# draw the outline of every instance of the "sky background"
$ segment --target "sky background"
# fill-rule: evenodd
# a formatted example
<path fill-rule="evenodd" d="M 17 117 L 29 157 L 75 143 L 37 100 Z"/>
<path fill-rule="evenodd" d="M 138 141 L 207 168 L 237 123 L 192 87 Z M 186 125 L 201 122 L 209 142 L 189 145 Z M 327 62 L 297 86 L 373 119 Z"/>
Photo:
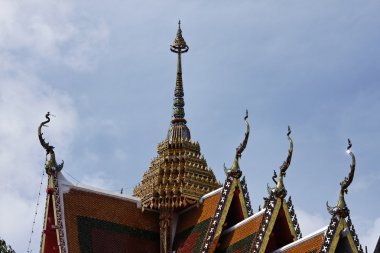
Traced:
<path fill-rule="evenodd" d="M 178 18 L 182 20 L 183 35 L 191 50 L 182 58 L 186 116 L 193 140 L 199 141 L 204 155 L 219 180 L 224 181 L 223 163 L 232 164 L 236 148 L 243 138 L 245 128 L 243 119 L 246 108 L 250 111 L 251 135 L 240 164 L 247 181 L 254 210 L 262 203 L 274 169 L 278 169 L 287 154 L 288 144 L 286 134 L 288 125 L 292 126 L 294 145 L 293 161 L 285 179 L 286 188 L 293 199 L 303 235 L 308 234 L 328 224 L 330 218 L 325 203 L 336 204 L 340 187 L 339 182 L 348 174 L 350 159 L 345 152 L 348 136 L 352 140 L 357 162 L 355 177 L 346 199 L 361 242 L 372 253 L 380 233 L 379 166 L 380 116 L 380 4 L 379 0 L 357 1 L 300 0 L 212 1 L 94 1 L 0 0 L 0 235 L 18 252 L 26 252 L 30 235 L 44 165 L 45 153 L 38 141 L 37 128 L 48 110 L 56 116 L 44 131 L 46 139 L 56 147 L 57 159 L 65 161 L 64 172 L 68 179 L 118 192 L 122 188 L 130 195 L 156 153 L 156 144 L 163 140 L 170 124 L 177 57 L 168 50 L 176 34 Z M 39 251 L 47 176 L 45 175 L 31 247 L 35 253 Z"/>

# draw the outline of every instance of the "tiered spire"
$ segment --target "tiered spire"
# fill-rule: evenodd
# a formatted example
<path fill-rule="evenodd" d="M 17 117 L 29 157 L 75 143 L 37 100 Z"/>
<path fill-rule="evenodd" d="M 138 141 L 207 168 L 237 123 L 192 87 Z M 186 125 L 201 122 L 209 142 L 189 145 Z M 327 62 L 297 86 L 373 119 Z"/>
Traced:
<path fill-rule="evenodd" d="M 182 36 L 182 32 L 179 21 L 176 37 L 169 49 L 178 55 L 177 70 L 171 125 L 168 131 L 167 138 L 158 145 L 158 156 L 153 159 L 147 172 L 145 173 L 141 182 L 134 190 L 134 195 L 141 198 L 143 208 L 149 208 L 159 210 L 160 228 L 160 253 L 172 252 L 171 248 L 172 238 L 172 226 L 173 212 L 177 212 L 189 205 L 196 204 L 203 195 L 220 187 L 212 171 L 207 165 L 206 161 L 200 151 L 200 144 L 191 140 L 190 131 L 186 124 L 184 108 L 184 96 L 182 74 L 181 54 L 185 53 L 190 49 Z"/>
<path fill-rule="evenodd" d="M 182 53 L 186 53 L 189 49 L 189 48 L 182 36 L 182 31 L 180 25 L 180 20 L 178 23 L 178 28 L 176 37 L 173 43 L 170 47 L 171 51 L 178 54 L 177 71 L 176 83 L 174 95 L 173 111 L 173 115 L 172 123 L 174 124 L 177 122 L 182 122 L 186 123 L 185 117 L 184 106 L 185 105 L 184 100 L 184 96 L 182 76 L 181 55 Z"/>
<path fill-rule="evenodd" d="M 184 98 L 184 94 L 182 76 L 182 71 L 181 54 L 188 52 L 189 48 L 182 36 L 182 32 L 179 20 L 177 34 L 173 43 L 170 47 L 171 52 L 178 54 L 177 71 L 176 82 L 174 94 L 173 109 L 172 119 L 171 124 L 171 128 L 169 129 L 167 139 L 171 142 L 177 142 L 183 140 L 190 140 L 191 138 L 190 131 L 186 125 L 184 106 L 185 105 Z"/>
<path fill-rule="evenodd" d="M 171 51 L 178 54 L 177 72 L 174 96 L 173 111 L 171 125 L 168 131 L 167 136 L 158 146 L 158 156 L 152 160 L 149 170 L 144 174 L 142 182 L 134 190 L 134 195 L 141 198 L 144 207 L 156 209 L 170 208 L 179 209 L 198 202 L 200 197 L 220 186 L 215 177 L 212 171 L 208 166 L 201 152 L 199 143 L 191 140 L 190 131 L 186 124 L 184 108 L 184 95 L 182 77 L 181 55 L 190 49 L 182 36 L 182 30 L 179 22 L 176 36 L 174 41 L 170 47 Z"/>

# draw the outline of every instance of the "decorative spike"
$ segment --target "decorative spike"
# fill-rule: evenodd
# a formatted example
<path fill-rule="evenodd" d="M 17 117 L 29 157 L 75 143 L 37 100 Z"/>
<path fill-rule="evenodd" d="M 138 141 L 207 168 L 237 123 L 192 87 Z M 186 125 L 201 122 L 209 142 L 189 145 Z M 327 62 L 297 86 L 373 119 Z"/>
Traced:
<path fill-rule="evenodd" d="M 250 127 L 248 121 L 247 122 L 248 116 L 248 110 L 246 110 L 246 114 L 244 118 L 244 119 L 246 126 L 246 131 L 245 136 L 243 141 L 238 147 L 236 150 L 235 160 L 241 158 L 241 156 L 246 147 L 248 140 L 250 131 Z"/>
<path fill-rule="evenodd" d="M 352 183 L 354 176 L 356 165 L 356 161 L 354 153 L 351 151 L 352 143 L 350 139 L 348 139 L 348 144 L 346 152 L 351 156 L 351 158 L 350 171 L 348 176 L 344 178 L 344 180 L 340 182 L 340 186 L 341 186 L 339 198 L 337 206 L 331 207 L 327 204 L 326 203 L 328 212 L 332 215 L 338 215 L 343 218 L 345 218 L 349 216 L 349 210 L 346 204 L 345 200 L 344 195 L 348 193 L 348 188 L 351 183 Z"/>
<path fill-rule="evenodd" d="M 184 118 L 185 117 L 184 106 L 185 104 L 183 99 L 184 95 L 182 77 L 182 75 L 181 54 L 186 53 L 189 49 L 189 48 L 184 39 L 182 36 L 182 31 L 180 25 L 180 21 L 178 24 L 178 28 L 176 37 L 173 43 L 170 47 L 171 51 L 178 54 L 177 71 L 177 75 L 175 91 L 174 95 L 175 95 L 174 101 L 173 114 L 173 118 L 172 123 L 174 123 L 178 121 L 187 123 L 186 122 Z"/>
<path fill-rule="evenodd" d="M 288 151 L 288 155 L 286 159 L 281 166 L 279 175 L 278 182 L 275 181 L 273 177 L 272 176 L 273 181 L 277 183 L 276 188 L 276 195 L 281 198 L 283 198 L 286 196 L 287 192 L 284 185 L 283 181 L 283 177 L 287 176 L 286 175 L 286 172 L 290 165 L 292 157 L 293 151 L 293 142 L 291 136 L 290 138 L 291 130 L 290 126 L 288 126 L 288 130 L 287 135 L 290 146 Z"/>
<path fill-rule="evenodd" d="M 52 146 L 47 142 L 44 140 L 42 131 L 42 127 L 48 127 L 46 124 L 50 122 L 50 116 L 56 117 L 48 112 L 47 113 L 44 117 L 48 120 L 42 122 L 39 126 L 38 129 L 38 134 L 39 140 L 42 146 L 46 151 L 46 157 L 47 163 L 46 161 L 45 169 L 46 173 L 50 175 L 51 174 L 53 170 L 59 171 L 62 170 L 64 164 L 63 160 L 61 164 L 57 164 L 55 157 L 54 146 Z M 50 156 L 48 161 L 47 156 Z"/>
<path fill-rule="evenodd" d="M 344 177 L 346 178 L 340 183 L 341 187 L 341 192 L 343 195 L 343 192 L 347 194 L 349 185 L 352 183 L 354 175 L 356 165 L 356 161 L 355 156 L 351 150 L 352 144 L 350 140 L 351 139 L 348 139 L 348 143 L 347 152 L 351 157 L 352 161 L 350 167 L 350 171 L 348 177 Z"/>
<path fill-rule="evenodd" d="M 239 159 L 240 159 L 242 154 L 246 147 L 248 140 L 250 132 L 250 126 L 247 120 L 248 118 L 248 110 L 246 110 L 246 115 L 245 113 L 244 121 L 246 125 L 246 130 L 244 138 L 242 143 L 236 148 L 236 152 L 234 162 L 230 170 L 226 170 L 226 168 L 224 165 L 224 171 L 229 174 L 236 178 L 240 178 L 241 174 L 242 174 L 240 170 L 239 163 Z"/>

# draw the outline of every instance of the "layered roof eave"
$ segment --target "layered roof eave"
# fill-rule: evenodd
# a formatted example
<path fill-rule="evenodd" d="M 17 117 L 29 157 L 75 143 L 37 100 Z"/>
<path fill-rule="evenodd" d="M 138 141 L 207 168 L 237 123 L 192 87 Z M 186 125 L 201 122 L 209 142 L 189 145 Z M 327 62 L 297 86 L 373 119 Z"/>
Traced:
<path fill-rule="evenodd" d="M 137 197 L 131 196 L 129 196 L 122 194 L 99 188 L 79 183 L 75 184 L 66 178 L 62 172 L 58 172 L 58 178 L 59 180 L 62 193 L 63 194 L 68 192 L 72 189 L 74 189 L 93 193 L 106 196 L 120 199 L 136 203 L 137 208 L 141 209 L 141 199 Z"/>
<path fill-rule="evenodd" d="M 315 231 L 308 235 L 298 240 L 284 246 L 272 252 L 273 253 L 280 253 L 285 252 L 285 251 L 294 247 L 311 239 L 324 233 L 327 231 L 328 226 L 325 226 L 320 229 Z"/>
<path fill-rule="evenodd" d="M 222 236 L 231 232 L 248 223 L 264 213 L 265 213 L 266 209 L 263 209 L 253 215 L 245 219 L 231 227 L 225 230 L 221 233 L 221 237 Z"/>
<path fill-rule="evenodd" d="M 204 195 L 200 198 L 199 203 L 203 203 L 204 200 L 222 191 L 223 187 L 221 187 L 208 193 Z"/>

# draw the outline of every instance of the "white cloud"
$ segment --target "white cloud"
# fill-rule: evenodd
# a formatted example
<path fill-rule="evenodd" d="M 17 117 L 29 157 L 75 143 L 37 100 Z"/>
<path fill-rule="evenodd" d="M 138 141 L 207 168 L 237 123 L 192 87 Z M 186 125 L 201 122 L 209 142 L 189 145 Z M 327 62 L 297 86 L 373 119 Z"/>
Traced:
<path fill-rule="evenodd" d="M 318 230 L 327 225 L 328 225 L 328 221 L 327 221 L 320 215 L 316 213 L 309 213 L 303 210 L 297 208 L 296 212 L 302 234 L 305 236 Z"/>
<path fill-rule="evenodd" d="M 0 225 L 0 236 L 18 252 L 26 251 L 31 230 L 44 163 L 44 157 L 45 153 L 39 143 L 37 135 L 37 127 L 44 118 L 45 113 L 49 111 L 56 115 L 49 124 L 49 128 L 44 128 L 44 138 L 55 146 L 58 160 L 68 157 L 70 144 L 76 133 L 77 112 L 72 99 L 69 95 L 48 85 L 39 75 L 44 64 L 56 64 L 60 66 L 67 66 L 74 70 L 78 71 L 91 69 L 96 63 L 95 57 L 99 49 L 107 39 L 108 35 L 107 27 L 103 24 L 94 24 L 88 21 L 75 17 L 73 12 L 74 6 L 70 1 L 49 1 L 45 0 L 19 1 L 6 0 L 0 2 L 0 114 L 2 118 L 0 122 Z M 45 197 L 44 190 L 47 178 L 45 175 L 32 244 L 33 252 L 38 252 L 42 227 Z"/>
<path fill-rule="evenodd" d="M 373 189 L 380 181 L 380 173 L 379 173 L 376 171 L 375 171 L 368 174 L 357 176 L 357 178 L 355 178 L 355 183 L 353 184 L 352 185 L 350 189 L 351 190 L 354 192 L 358 192 L 370 189 Z"/>
<path fill-rule="evenodd" d="M 34 211 L 42 172 L 44 165 L 44 157 L 45 153 L 38 141 L 37 128 L 39 124 L 44 118 L 46 111 L 54 112 L 57 117 L 49 124 L 50 128 L 44 129 L 46 139 L 56 147 L 57 159 L 64 157 L 74 133 L 76 113 L 69 97 L 63 94 L 59 94 L 53 89 L 31 77 L 29 78 L 19 76 L 11 78 L 0 76 L 0 114 L 2 118 L 0 125 L 0 193 L 0 203 L 7 203 L 1 205 L 0 214 L 0 234 L 17 251 L 25 251 L 31 229 Z M 35 231 L 41 232 L 43 208 L 39 208 L 38 223 Z M 36 252 L 40 238 L 39 233 L 35 233 L 33 240 Z M 42 197 L 40 205 L 44 206 L 44 197 Z"/>
<path fill-rule="evenodd" d="M 81 180 L 81 184 L 90 186 L 95 187 L 100 189 L 111 190 L 113 189 L 113 185 L 112 180 L 106 178 L 108 177 L 102 172 L 96 172 L 96 173 L 89 175 L 83 176 L 85 177 Z"/>
<path fill-rule="evenodd" d="M 373 252 L 375 248 L 376 244 L 379 239 L 380 235 L 380 217 L 376 219 L 373 224 L 363 235 L 359 235 L 359 238 L 361 243 L 363 247 L 366 246 L 368 247 L 368 252 Z"/>
<path fill-rule="evenodd" d="M 101 48 L 107 40 L 108 36 L 108 31 L 107 26 L 103 23 L 93 24 L 87 20 L 79 20 L 75 17 L 72 4 L 68 1 L 52 1 L 40 0 L 26 1 L 28 0 L 18 1 L 6 0 L 0 2 L 0 44 L 0 49 L 23 54 L 30 54 L 31 66 L 39 60 L 47 60 L 51 63 L 64 64 L 76 70 L 82 70 L 91 68 L 96 61 L 94 56 Z"/>

